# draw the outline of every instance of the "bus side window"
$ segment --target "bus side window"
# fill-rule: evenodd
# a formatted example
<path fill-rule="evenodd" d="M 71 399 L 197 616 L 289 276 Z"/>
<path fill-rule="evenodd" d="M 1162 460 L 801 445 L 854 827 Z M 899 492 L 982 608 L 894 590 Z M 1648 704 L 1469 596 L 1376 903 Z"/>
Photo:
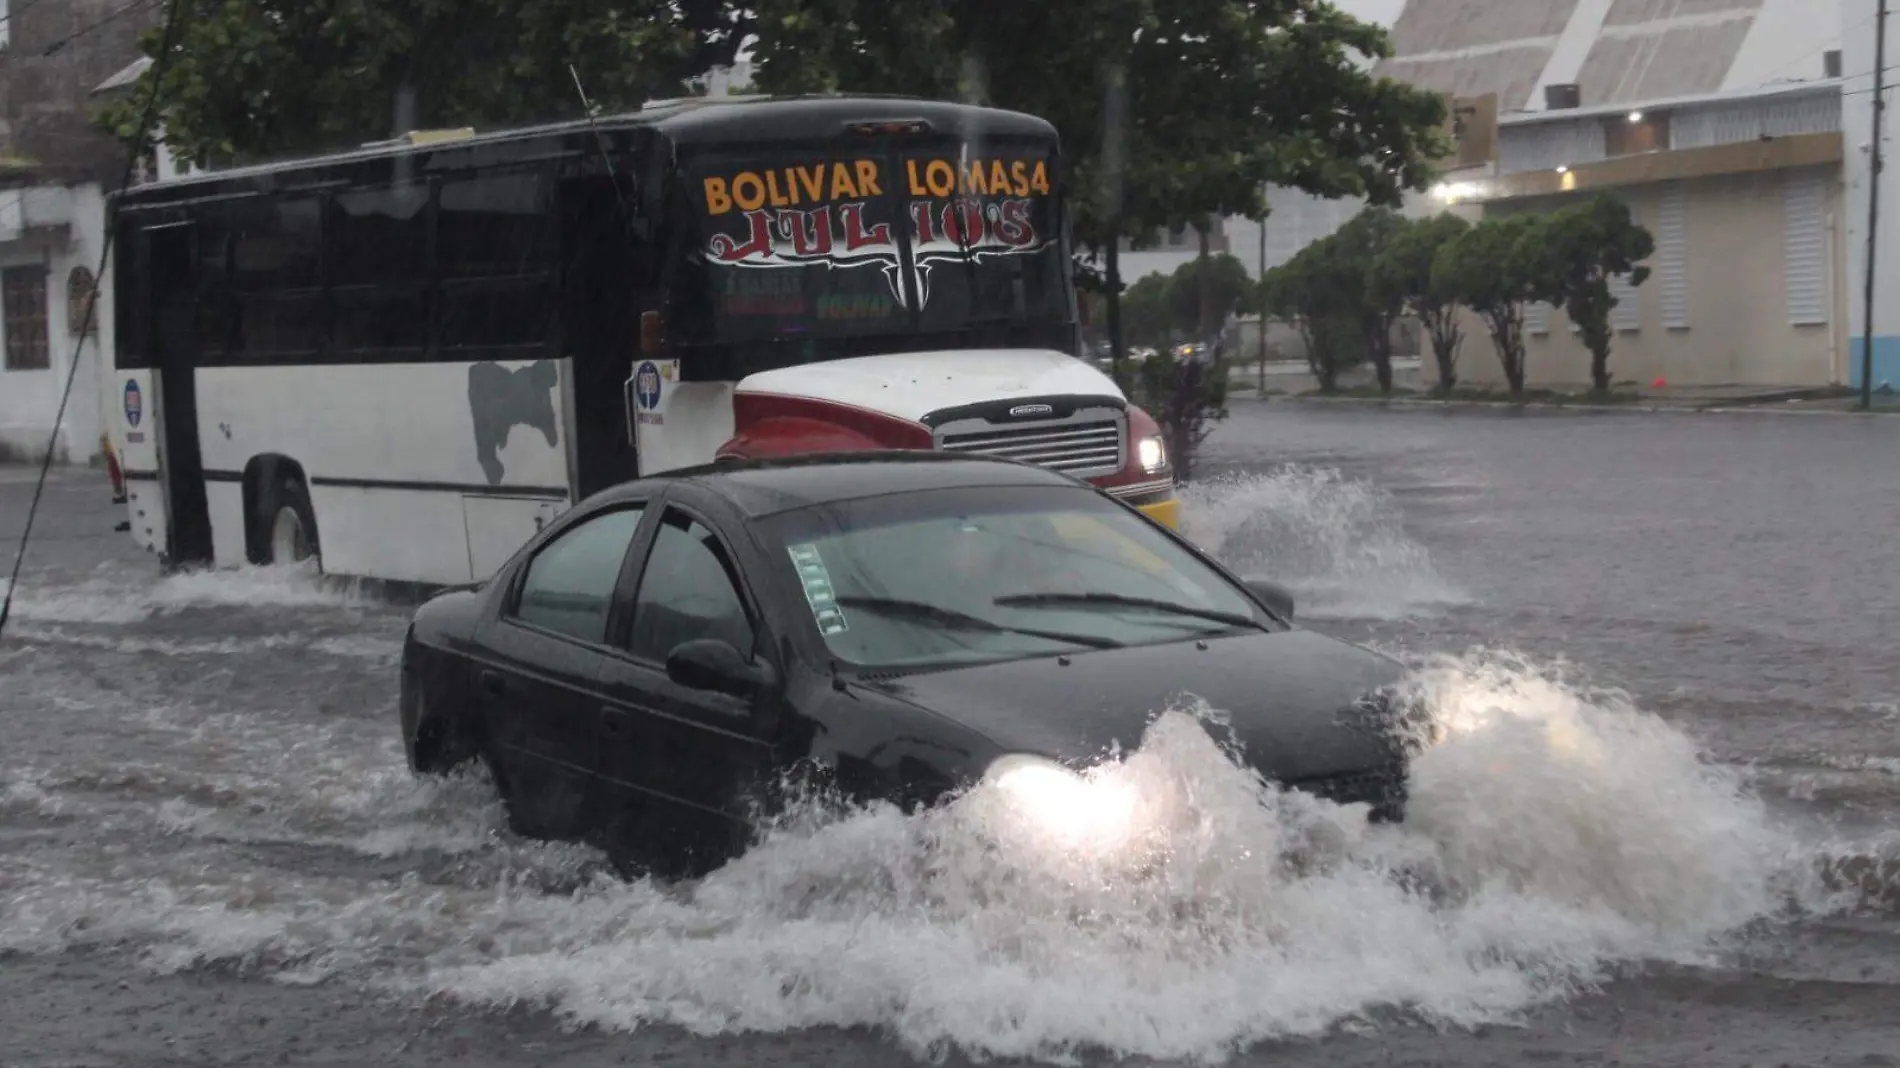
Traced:
<path fill-rule="evenodd" d="M 311 355 L 326 347 L 327 322 L 322 312 L 322 280 L 320 268 L 321 199 L 314 195 L 293 195 L 235 203 L 232 216 L 235 240 L 232 257 L 233 286 L 238 311 L 240 342 L 244 355 L 253 359 Z"/>
<path fill-rule="evenodd" d="M 339 193 L 332 198 L 325 228 L 326 266 L 332 295 L 335 345 L 341 351 L 424 350 L 429 342 L 427 289 L 429 276 L 430 188 L 426 182 L 415 181 L 388 186 L 361 188 Z"/>
<path fill-rule="evenodd" d="M 238 331 L 239 320 L 230 267 L 233 229 L 228 206 L 210 205 L 197 217 L 198 291 L 197 345 L 200 358 L 213 363 L 241 349 Z"/>
<path fill-rule="evenodd" d="M 556 233 L 550 208 L 551 184 L 540 171 L 517 171 L 446 181 L 440 188 L 436 265 L 442 281 L 438 342 L 445 349 L 472 349 L 541 346 L 552 340 Z"/>

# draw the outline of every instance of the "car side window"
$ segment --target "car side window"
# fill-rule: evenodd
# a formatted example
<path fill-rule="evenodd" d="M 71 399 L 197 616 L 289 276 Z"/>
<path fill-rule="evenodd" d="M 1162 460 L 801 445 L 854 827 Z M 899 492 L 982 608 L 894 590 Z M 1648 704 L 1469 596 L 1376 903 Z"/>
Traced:
<path fill-rule="evenodd" d="M 669 509 L 660 523 L 636 592 L 629 651 L 641 658 L 663 663 L 673 650 L 685 642 L 709 638 L 723 640 L 744 654 L 752 653 L 754 630 L 737 585 L 737 571 L 723 543 L 705 526 L 678 510 Z"/>
<path fill-rule="evenodd" d="M 625 558 L 645 510 L 634 506 L 597 516 L 569 529 L 540 549 L 529 563 L 512 614 L 518 621 L 598 644 L 605 641 L 608 615 Z"/>

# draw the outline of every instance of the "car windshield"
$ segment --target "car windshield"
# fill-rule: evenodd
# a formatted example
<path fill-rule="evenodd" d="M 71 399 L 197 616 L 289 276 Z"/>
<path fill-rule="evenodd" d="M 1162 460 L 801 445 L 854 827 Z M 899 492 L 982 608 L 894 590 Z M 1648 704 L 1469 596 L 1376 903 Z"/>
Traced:
<path fill-rule="evenodd" d="M 924 668 L 1185 640 L 1242 629 L 1270 629 L 1274 626 L 1232 582 L 1143 518 L 1089 490 L 1040 487 L 925 491 L 874 497 L 785 513 L 765 521 L 760 529 L 801 585 L 807 604 L 831 654 L 844 664 L 869 669 Z"/>

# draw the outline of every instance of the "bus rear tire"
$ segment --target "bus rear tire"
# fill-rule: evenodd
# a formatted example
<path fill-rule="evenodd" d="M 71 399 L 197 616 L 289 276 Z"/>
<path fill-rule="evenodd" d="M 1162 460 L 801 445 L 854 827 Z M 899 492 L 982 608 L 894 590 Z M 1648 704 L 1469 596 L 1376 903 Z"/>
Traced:
<path fill-rule="evenodd" d="M 267 565 L 293 565 L 314 558 L 321 565 L 317 526 L 308 491 L 302 479 L 297 473 L 279 469 L 263 487 L 259 496 L 257 517 L 261 563 Z"/>

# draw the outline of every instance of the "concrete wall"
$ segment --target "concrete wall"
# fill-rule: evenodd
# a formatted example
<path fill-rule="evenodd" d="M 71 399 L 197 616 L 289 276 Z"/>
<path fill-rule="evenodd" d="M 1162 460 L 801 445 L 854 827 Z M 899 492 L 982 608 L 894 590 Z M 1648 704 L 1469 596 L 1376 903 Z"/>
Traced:
<path fill-rule="evenodd" d="M 1849 307 L 1842 235 L 1843 192 L 1839 175 L 1829 168 L 1688 179 L 1678 183 L 1684 240 L 1677 291 L 1686 314 L 1672 326 L 1664 321 L 1669 285 L 1661 238 L 1666 185 L 1634 186 L 1618 192 L 1637 220 L 1658 237 L 1659 252 L 1648 261 L 1652 277 L 1635 291 L 1633 328 L 1616 330 L 1610 361 L 1613 380 L 1647 384 L 1661 376 L 1671 385 L 1821 386 L 1841 382 L 1845 376 L 1845 317 Z M 1825 291 L 1821 323 L 1791 324 L 1787 263 L 1790 235 L 1786 194 L 1789 181 L 1820 181 L 1824 192 Z M 1528 380 L 1534 386 L 1571 387 L 1589 383 L 1589 355 L 1560 309 L 1547 311 L 1548 331 L 1527 336 Z M 1483 323 L 1474 316 L 1468 324 L 1460 365 L 1460 379 L 1476 384 L 1501 384 L 1502 372 Z M 1564 198 L 1491 205 L 1487 214 L 1551 210 L 1567 202 Z"/>
<path fill-rule="evenodd" d="M 103 418 L 109 404 L 118 402 L 110 367 L 113 340 L 113 310 L 110 286 L 101 289 L 91 335 L 75 350 L 77 322 L 68 322 L 67 284 L 72 268 L 79 265 L 96 272 L 104 228 L 104 201 L 96 183 L 73 187 L 70 238 L 50 248 L 23 240 L 0 243 L 0 267 L 42 263 L 47 265 L 49 369 L 40 371 L 0 371 L 0 455 L 32 459 L 43 457 L 69 370 L 76 355 L 79 366 L 55 451 L 56 460 L 85 463 L 98 453 L 101 430 L 114 422 Z M 0 319 L 0 346 L 4 346 L 4 322 Z"/>

